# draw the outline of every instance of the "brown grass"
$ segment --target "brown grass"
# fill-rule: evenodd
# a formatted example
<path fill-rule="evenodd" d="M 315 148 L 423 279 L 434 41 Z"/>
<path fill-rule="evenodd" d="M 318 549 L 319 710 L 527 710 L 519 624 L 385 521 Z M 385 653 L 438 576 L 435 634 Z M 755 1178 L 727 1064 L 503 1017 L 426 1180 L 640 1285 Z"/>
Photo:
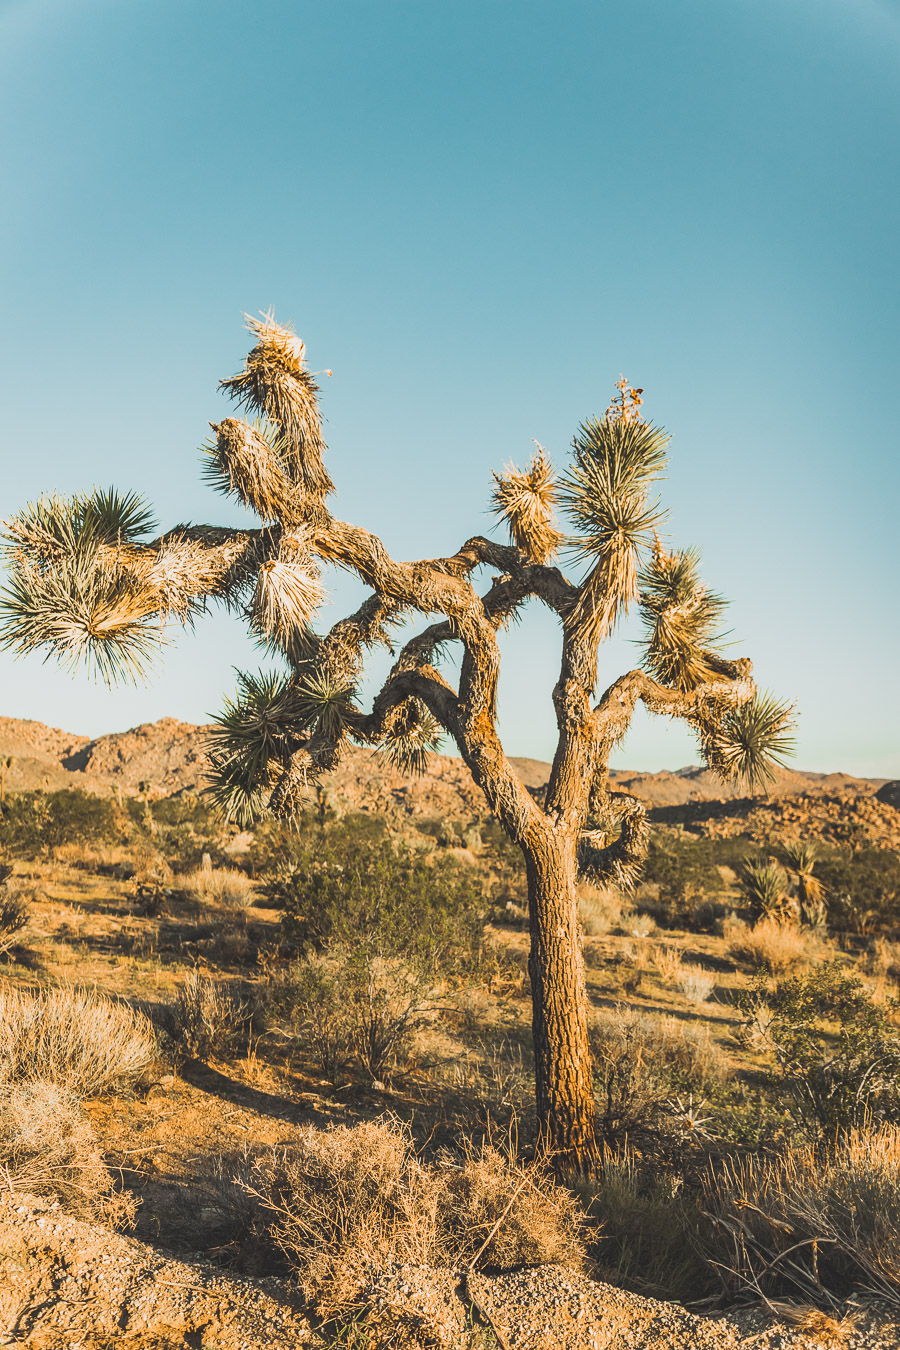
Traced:
<path fill-rule="evenodd" d="M 254 898 L 254 885 L 245 873 L 232 869 L 200 868 L 181 877 L 179 883 L 182 890 L 193 899 L 225 909 L 243 910 L 252 905 Z"/>
<path fill-rule="evenodd" d="M 703 1195 L 705 1255 L 720 1271 L 728 1292 L 797 1293 L 819 1303 L 824 1289 L 832 1293 L 861 1283 L 900 1305 L 900 1127 L 886 1124 L 872 1130 L 852 1130 L 826 1157 L 811 1148 L 789 1150 L 778 1157 L 734 1159 L 707 1175 Z"/>
<path fill-rule="evenodd" d="M 148 1020 L 126 1006 L 95 994 L 76 991 L 68 987 L 50 988 L 31 993 L 8 987 L 0 988 L 0 1083 L 13 1084 L 44 1080 L 79 1098 L 98 1096 L 134 1083 L 158 1056 L 156 1036 Z"/>
<path fill-rule="evenodd" d="M 621 921 L 622 899 L 617 891 L 581 884 L 578 900 L 578 915 L 584 934 L 590 937 L 598 937 L 608 935 Z"/>
<path fill-rule="evenodd" d="M 129 1227 L 134 1217 L 134 1202 L 130 1197 L 114 1194 L 110 1177 L 91 1126 L 74 1096 L 56 1083 L 38 1080 L 0 1088 L 0 1177 L 9 1190 L 37 1196 L 56 1196 L 73 1214 Z"/>
<path fill-rule="evenodd" d="M 577 1266 L 583 1261 L 582 1224 L 577 1205 L 568 1193 L 553 1185 L 538 1167 L 520 1165 L 487 1145 L 425 1164 L 417 1157 L 407 1127 L 392 1118 L 322 1131 L 307 1130 L 297 1144 L 273 1151 L 258 1164 L 256 1192 L 271 1216 L 271 1234 L 296 1269 L 306 1297 L 325 1314 L 356 1306 L 374 1271 L 406 1263 L 464 1268 L 473 1264 L 505 1267 L 553 1262 Z"/>
<path fill-rule="evenodd" d="M 661 978 L 666 983 L 678 983 L 684 974 L 684 966 L 681 954 L 678 949 L 670 945 L 661 944 L 652 948 L 652 962 Z"/>
<path fill-rule="evenodd" d="M 189 1058 L 208 1059 L 212 1057 L 225 1058 L 246 1046 L 251 1023 L 250 1009 L 247 1003 L 226 986 L 192 971 L 180 987 L 171 1012 L 171 1029 L 177 1052 Z"/>
<path fill-rule="evenodd" d="M 726 922 L 723 929 L 729 955 L 735 960 L 755 968 L 763 967 L 774 974 L 780 973 L 809 959 L 809 948 L 806 936 L 792 923 L 782 923 L 772 918 L 763 918 L 751 928 L 739 920 L 733 919 Z"/>

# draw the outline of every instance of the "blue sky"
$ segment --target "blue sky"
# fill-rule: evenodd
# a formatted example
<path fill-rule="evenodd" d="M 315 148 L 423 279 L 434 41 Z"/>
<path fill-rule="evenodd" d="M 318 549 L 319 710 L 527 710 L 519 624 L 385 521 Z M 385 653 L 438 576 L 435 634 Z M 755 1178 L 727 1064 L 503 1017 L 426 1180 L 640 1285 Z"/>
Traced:
<path fill-rule="evenodd" d="M 554 0 L 330 0 L 156 0 L 149 6 L 98 0 L 28 0 L 0 5 L 2 479 L 0 516 L 42 492 L 113 483 L 147 493 L 166 527 L 182 519 L 238 523 L 242 515 L 199 482 L 197 447 L 225 408 L 216 380 L 237 370 L 247 345 L 240 314 L 267 308 L 298 326 L 314 368 L 334 368 L 322 394 L 337 514 L 378 531 L 396 557 L 443 553 L 486 528 L 491 469 L 529 456 L 536 437 L 560 465 L 579 421 L 604 409 L 620 371 L 647 390 L 646 412 L 674 437 L 665 497 L 673 542 L 702 546 L 706 579 L 731 599 L 732 652 L 752 656 L 759 683 L 798 701 L 800 767 L 900 776 L 897 504 L 900 499 L 897 433 L 900 4 L 895 0 Z M 48 664 L 0 655 L 1 711 L 94 735 L 165 715 L 203 721 L 233 686 L 232 667 L 259 663 L 236 621 L 217 614 L 174 643 L 149 687 L 109 691 Z M 537 611 L 507 638 L 500 715 L 509 753 L 548 758 L 554 746 L 550 691 L 559 643 L 550 619 Z M 653 770 L 696 760 L 692 739 L 676 726 L 638 718 L 617 762 Z M 629 622 L 600 659 L 607 683 L 636 662 Z M 353 583 L 332 577 L 330 618 L 355 601 Z"/>

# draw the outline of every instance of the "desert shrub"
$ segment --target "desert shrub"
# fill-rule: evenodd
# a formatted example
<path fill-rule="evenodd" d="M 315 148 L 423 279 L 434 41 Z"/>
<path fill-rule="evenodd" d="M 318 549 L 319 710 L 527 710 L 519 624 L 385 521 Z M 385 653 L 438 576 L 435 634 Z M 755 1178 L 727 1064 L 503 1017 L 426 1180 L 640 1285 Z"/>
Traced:
<path fill-rule="evenodd" d="M 180 1056 L 204 1060 L 212 1057 L 225 1058 L 246 1046 L 252 1023 L 252 1007 L 237 992 L 220 983 L 193 972 L 183 981 L 169 1014 L 169 1027 L 176 1052 Z"/>
<path fill-rule="evenodd" d="M 727 920 L 723 926 L 723 935 L 726 941 L 728 953 L 735 961 L 748 965 L 754 970 L 763 968 L 776 975 L 807 959 L 809 950 L 806 937 L 794 924 L 781 922 L 773 918 L 766 918 L 758 921 L 752 928 L 740 920 L 734 919 Z"/>
<path fill-rule="evenodd" d="M 524 1165 L 486 1141 L 476 1145 L 467 1140 L 461 1153 L 443 1152 L 434 1165 L 441 1184 L 439 1213 L 448 1263 L 457 1268 L 476 1266 L 504 1269 L 552 1262 L 577 1268 L 583 1264 L 585 1227 L 583 1215 L 569 1193 L 551 1182 L 546 1171 L 537 1164 Z"/>
<path fill-rule="evenodd" d="M 693 1004 L 700 1005 L 708 1001 L 711 997 L 715 988 L 715 979 L 713 975 L 696 967 L 685 966 L 679 980 L 679 986 L 684 997 Z"/>
<path fill-rule="evenodd" d="M 179 887 L 186 896 L 201 902 L 229 910 L 244 910 L 252 904 L 254 899 L 254 886 L 247 874 L 234 869 L 202 867 L 179 877 Z"/>
<path fill-rule="evenodd" d="M 49 792 L 38 791 L 18 793 L 7 797 L 0 807 L 0 846 L 16 857 L 33 858 L 69 843 L 111 843 L 120 832 L 116 809 L 110 799 L 95 796 L 78 787 Z"/>
<path fill-rule="evenodd" d="M 824 853 L 817 859 L 817 875 L 826 892 L 829 927 L 838 931 L 862 934 L 886 933 L 900 929 L 900 855 L 896 850 L 866 847 L 851 854 L 835 850 Z"/>
<path fill-rule="evenodd" d="M 663 928 L 699 932 L 712 931 L 715 921 L 723 913 L 723 906 L 716 898 L 722 890 L 723 884 L 717 858 L 718 842 L 695 836 L 654 836 L 651 840 L 643 873 L 643 880 L 656 886 L 656 896 L 641 895 L 638 909 L 648 914 Z"/>
<path fill-rule="evenodd" d="M 291 821 L 266 820 L 254 827 L 253 837 L 248 850 L 248 861 L 253 875 L 276 881 L 281 877 L 288 877 L 305 863 L 310 853 L 322 852 L 338 858 L 341 854 L 352 854 L 359 850 L 384 841 L 387 835 L 387 822 L 382 814 L 359 813 L 345 815 L 341 820 L 322 824 L 311 814 L 303 814 Z"/>
<path fill-rule="evenodd" d="M 28 900 L 22 888 L 12 878 L 0 883 L 0 955 L 7 953 L 20 942 L 29 923 L 30 913 Z"/>
<path fill-rule="evenodd" d="M 12 1191 L 41 1196 L 55 1196 L 72 1214 L 127 1226 L 133 1221 L 134 1203 L 129 1196 L 114 1193 L 112 1179 L 105 1166 L 94 1132 L 75 1097 L 58 1083 L 38 1079 L 27 1082 L 4 1085 L 0 1090 L 0 1171 L 5 1185 Z"/>
<path fill-rule="evenodd" d="M 0 987 L 0 1084 L 16 1084 L 44 1080 L 80 1098 L 93 1097 L 134 1084 L 157 1057 L 158 1047 L 152 1027 L 144 1016 L 102 996 L 61 987 L 29 992 Z"/>
<path fill-rule="evenodd" d="M 310 953 L 283 974 L 273 998 L 288 1015 L 327 1078 L 337 1082 L 352 1063 L 372 1080 L 388 1080 L 410 1067 L 417 1031 L 433 1019 L 437 1007 L 431 986 L 418 971 L 399 958 L 375 956 L 363 949 L 336 948 L 325 955 Z"/>
<path fill-rule="evenodd" d="M 683 976 L 685 968 L 680 951 L 677 948 L 660 943 L 652 949 L 651 957 L 652 962 L 661 978 L 667 983 L 678 983 Z"/>
<path fill-rule="evenodd" d="M 707 1032 L 657 1020 L 644 1015 L 619 1011 L 614 1016 L 594 1019 L 590 1029 L 592 1051 L 594 1056 L 598 1135 L 614 1153 L 623 1154 L 629 1147 L 647 1155 L 681 1153 L 684 1145 L 692 1145 L 680 1123 L 684 1114 L 678 1099 L 695 1095 L 701 1098 L 722 1086 L 724 1075 L 722 1058 Z M 693 1142 L 701 1141 L 700 1131 Z"/>
<path fill-rule="evenodd" d="M 704 1180 L 701 1205 L 706 1221 L 698 1230 L 698 1246 L 729 1297 L 744 1293 L 799 1296 L 815 1303 L 835 1303 L 861 1284 L 900 1304 L 900 1129 L 884 1123 L 875 1129 L 850 1129 L 826 1156 L 814 1148 L 790 1149 L 780 1156 L 733 1159 L 710 1170 Z"/>
<path fill-rule="evenodd" d="M 277 1149 L 259 1161 L 254 1186 L 269 1214 L 272 1237 L 296 1270 L 305 1296 L 325 1315 L 357 1305 L 374 1272 L 405 1263 L 462 1267 L 477 1258 L 478 1264 L 511 1267 L 550 1261 L 578 1265 L 584 1259 L 578 1208 L 569 1194 L 554 1186 L 538 1168 L 522 1166 L 487 1147 L 457 1156 L 444 1155 L 428 1165 L 417 1157 L 408 1128 L 394 1119 L 383 1119 L 324 1131 L 307 1130 L 295 1145 Z"/>
<path fill-rule="evenodd" d="M 620 1155 L 606 1155 L 589 1174 L 578 1181 L 575 1191 L 596 1223 L 597 1235 L 591 1250 L 603 1269 L 609 1271 L 618 1282 L 658 1297 L 681 1300 L 695 1300 L 713 1285 L 710 1272 L 697 1252 L 694 1239 L 699 1217 L 690 1196 L 683 1193 L 680 1174 L 648 1165 L 628 1149 Z"/>
<path fill-rule="evenodd" d="M 479 1038 L 464 1058 L 451 1059 L 445 1067 L 444 1080 L 462 1100 L 466 1127 L 475 1122 L 484 1127 L 489 1124 L 520 1128 L 519 1121 L 528 1119 L 534 1099 L 533 1057 L 530 1046 L 506 1034 L 495 1038 Z"/>
<path fill-rule="evenodd" d="M 851 1129 L 875 1122 L 900 1120 L 900 1039 L 891 1025 L 889 1010 L 872 999 L 859 977 L 842 969 L 837 961 L 817 967 L 805 975 L 784 980 L 769 994 L 765 980 L 758 980 L 740 1001 L 751 1017 L 762 1003 L 769 1015 L 760 1028 L 777 1064 L 776 1084 L 787 1097 L 800 1124 L 816 1141 L 831 1142 Z"/>
<path fill-rule="evenodd" d="M 386 843 L 365 844 L 345 854 L 335 854 L 329 845 L 307 851 L 290 872 L 266 882 L 262 889 L 268 900 L 283 909 L 282 926 L 287 944 L 303 952 L 344 944 L 366 949 L 372 955 L 399 956 L 434 973 L 439 970 L 470 970 L 477 966 L 483 952 L 485 899 L 478 874 L 451 858 L 438 858 L 431 862 Z"/>

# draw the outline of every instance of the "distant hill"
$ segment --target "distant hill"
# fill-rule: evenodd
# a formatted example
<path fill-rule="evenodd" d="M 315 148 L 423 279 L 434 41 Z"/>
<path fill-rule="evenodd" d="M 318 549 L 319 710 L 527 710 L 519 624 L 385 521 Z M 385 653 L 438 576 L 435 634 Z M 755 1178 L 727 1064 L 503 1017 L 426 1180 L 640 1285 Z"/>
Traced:
<path fill-rule="evenodd" d="M 786 833 L 808 832 L 835 839 L 856 827 L 865 838 L 897 847 L 900 812 L 894 803 L 900 799 L 886 780 L 858 778 L 844 773 L 780 772 L 768 796 L 749 799 L 721 783 L 709 770 L 696 766 L 656 773 L 616 770 L 610 776 L 615 789 L 635 795 L 647 804 L 655 821 L 714 835 L 780 828 Z M 31 721 L 0 717 L 0 761 L 12 760 L 2 773 L 6 792 L 78 786 L 103 795 L 115 792 L 164 797 L 203 790 L 204 742 L 208 728 L 169 718 L 91 739 Z M 375 752 L 355 748 L 324 784 L 330 802 L 338 809 L 379 812 L 395 817 L 471 820 L 485 816 L 485 803 L 461 758 L 435 755 L 422 778 L 408 779 L 391 769 Z M 512 758 L 512 765 L 526 787 L 538 794 L 549 778 L 550 764 L 530 758 Z"/>

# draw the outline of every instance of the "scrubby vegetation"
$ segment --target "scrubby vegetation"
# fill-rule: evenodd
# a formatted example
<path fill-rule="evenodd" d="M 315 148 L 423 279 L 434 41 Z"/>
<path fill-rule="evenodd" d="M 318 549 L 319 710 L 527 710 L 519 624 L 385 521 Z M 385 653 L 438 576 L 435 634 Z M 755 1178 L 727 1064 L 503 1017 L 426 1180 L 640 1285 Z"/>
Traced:
<path fill-rule="evenodd" d="M 57 802 L 55 843 L 39 842 L 21 826 L 48 808 L 44 793 L 3 803 L 6 857 L 0 897 L 0 1165 L 11 1186 L 57 1196 L 74 1211 L 137 1224 L 139 1231 L 253 1270 L 281 1261 L 324 1315 L 349 1314 L 378 1263 L 424 1259 L 460 1266 L 591 1260 L 609 1279 L 668 1298 L 802 1298 L 832 1312 L 853 1289 L 872 1287 L 900 1302 L 900 1280 L 893 1261 L 900 1204 L 900 1022 L 900 924 L 891 907 L 897 856 L 887 851 L 800 847 L 798 840 L 713 839 L 657 827 L 647 877 L 634 896 L 585 884 L 578 897 L 592 1006 L 591 1037 L 601 1155 L 585 1174 L 559 1187 L 529 1125 L 533 1084 L 522 862 L 489 820 L 444 828 L 420 818 L 388 830 L 382 817 L 317 810 L 293 829 L 271 822 L 247 836 L 219 823 L 197 799 Z M 103 1105 L 113 1092 L 128 1103 L 129 1132 L 119 1137 Z M 153 1104 L 171 1097 L 173 1111 L 161 1146 Z M 858 877 L 869 877 L 878 903 L 861 911 Z"/>
<path fill-rule="evenodd" d="M 298 1273 L 305 1295 L 325 1314 L 352 1309 L 375 1272 L 408 1263 L 464 1269 L 480 1265 L 501 1270 L 553 1261 L 580 1266 L 584 1259 L 584 1221 L 573 1198 L 537 1166 L 520 1164 L 487 1143 L 425 1162 L 418 1156 L 410 1130 L 399 1121 L 383 1119 L 327 1131 L 308 1131 L 292 1146 L 260 1157 L 246 1187 L 260 1201 L 270 1234 Z"/>

